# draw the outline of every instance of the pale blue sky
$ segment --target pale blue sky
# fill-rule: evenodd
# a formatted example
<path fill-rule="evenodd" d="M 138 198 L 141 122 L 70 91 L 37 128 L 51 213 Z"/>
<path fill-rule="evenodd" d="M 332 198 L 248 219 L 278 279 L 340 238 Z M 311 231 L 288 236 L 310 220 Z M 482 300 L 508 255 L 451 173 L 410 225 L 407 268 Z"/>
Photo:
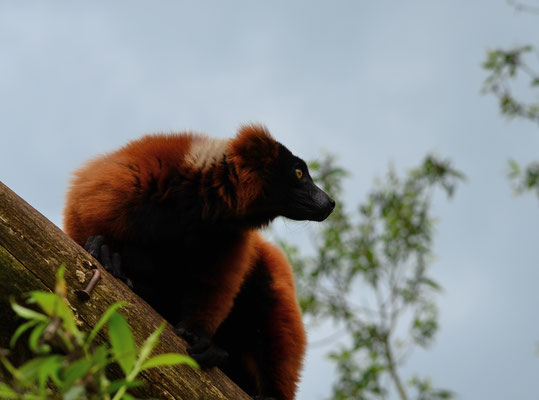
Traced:
<path fill-rule="evenodd" d="M 315 159 L 324 150 L 338 155 L 340 163 L 352 173 L 345 186 L 347 204 L 351 212 L 391 161 L 399 170 L 417 165 L 428 151 L 450 158 L 469 178 L 450 203 L 437 197 L 434 212 L 438 218 L 433 275 L 446 288 L 439 301 L 441 329 L 431 350 L 414 352 L 404 372 L 407 378 L 414 372 L 431 376 L 436 385 L 457 391 L 461 400 L 539 399 L 539 360 L 534 349 L 539 338 L 538 295 L 539 271 L 538 265 L 539 203 L 533 195 L 515 198 L 504 175 L 509 156 L 525 162 L 539 158 L 539 127 L 523 121 L 508 122 L 499 116 L 495 99 L 479 94 L 485 74 L 480 67 L 486 48 L 539 42 L 539 16 L 515 13 L 504 0 L 356 1 L 158 1 L 75 2 L 59 1 L 0 1 L 0 179 L 59 226 L 64 194 L 70 172 L 88 157 L 114 148 L 146 132 L 195 129 L 221 137 L 232 136 L 241 122 L 264 121 L 276 137 L 304 159 Z M 332 380 L 331 365 L 321 357 L 331 346 L 314 350 L 309 356 L 299 400 L 318 400 L 329 393 Z M 284 236 L 295 237 L 314 226 L 291 223 L 277 225 Z M 325 332 L 311 332 L 313 340 Z"/>

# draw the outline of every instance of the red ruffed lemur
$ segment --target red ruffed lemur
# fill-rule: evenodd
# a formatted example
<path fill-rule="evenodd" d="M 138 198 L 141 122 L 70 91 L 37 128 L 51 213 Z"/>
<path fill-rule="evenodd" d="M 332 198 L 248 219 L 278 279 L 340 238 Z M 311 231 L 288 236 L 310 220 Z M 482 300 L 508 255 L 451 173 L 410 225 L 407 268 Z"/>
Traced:
<path fill-rule="evenodd" d="M 176 328 L 176 332 L 187 340 L 189 353 L 203 367 L 219 366 L 233 380 L 249 394 L 258 399 L 290 400 L 294 398 L 306 345 L 306 338 L 296 297 L 291 267 L 280 250 L 263 239 L 258 230 L 279 216 L 297 220 L 323 221 L 332 211 L 336 203 L 313 182 L 305 163 L 272 137 L 264 126 L 252 124 L 242 127 L 234 138 L 227 140 L 213 139 L 204 135 L 189 133 L 148 135 L 130 143 L 116 151 L 93 159 L 76 172 L 67 195 L 64 222 L 66 232 L 151 305 Z"/>

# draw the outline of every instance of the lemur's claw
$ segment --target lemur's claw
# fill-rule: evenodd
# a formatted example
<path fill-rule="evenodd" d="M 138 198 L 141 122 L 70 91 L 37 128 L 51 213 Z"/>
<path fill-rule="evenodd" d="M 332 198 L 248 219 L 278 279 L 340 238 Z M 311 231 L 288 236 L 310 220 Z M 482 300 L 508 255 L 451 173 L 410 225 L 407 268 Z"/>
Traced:
<path fill-rule="evenodd" d="M 179 323 L 175 328 L 175 333 L 186 340 L 190 345 L 187 350 L 190 356 L 199 364 L 201 368 L 210 368 L 219 365 L 228 358 L 228 353 L 224 350 L 214 344 L 208 336 L 204 335 L 196 334 L 185 326 L 183 323 Z"/>
<path fill-rule="evenodd" d="M 209 368 L 220 365 L 224 361 L 228 358 L 228 353 L 224 350 L 212 343 L 209 338 L 200 338 L 195 344 L 191 346 L 187 349 L 190 356 L 199 364 L 201 368 Z"/>
<path fill-rule="evenodd" d="M 88 238 L 84 247 L 88 253 L 101 263 L 102 266 L 116 278 L 121 280 L 131 289 L 133 289 L 133 282 L 123 272 L 121 265 L 121 257 L 119 253 L 115 252 L 111 255 L 109 246 L 105 242 L 105 237 L 102 235 L 96 235 Z"/>

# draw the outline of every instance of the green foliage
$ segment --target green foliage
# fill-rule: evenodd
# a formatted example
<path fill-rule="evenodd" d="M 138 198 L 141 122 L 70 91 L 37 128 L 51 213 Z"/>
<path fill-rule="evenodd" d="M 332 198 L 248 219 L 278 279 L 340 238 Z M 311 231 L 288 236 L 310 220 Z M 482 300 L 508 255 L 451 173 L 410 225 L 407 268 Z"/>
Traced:
<path fill-rule="evenodd" d="M 131 329 L 123 316 L 116 311 L 128 304 L 121 302 L 115 303 L 105 312 L 91 332 L 87 334 L 78 329 L 75 317 L 66 299 L 66 286 L 63 277 L 65 267 L 61 266 L 58 272 L 55 293 L 35 291 L 29 293 L 27 303 L 34 306 L 37 310 L 13 303 L 12 308 L 19 317 L 28 320 L 15 331 L 10 343 L 12 348 L 25 332 L 30 332 L 28 336 L 28 347 L 36 356 L 17 368 L 7 358 L 8 352 L 0 349 L 0 361 L 13 378 L 11 384 L 0 383 L 0 398 L 5 399 L 43 400 L 50 399 L 106 400 L 135 399 L 125 391 L 143 384 L 135 378 L 143 370 L 156 367 L 187 364 L 198 369 L 197 364 L 188 356 L 172 353 L 158 355 L 150 358 L 150 354 L 157 344 L 160 335 L 165 326 L 165 322 L 137 349 Z M 106 373 L 110 364 L 118 364 L 125 375 L 123 379 L 111 380 Z M 98 345 L 94 344 L 95 338 L 106 325 L 108 329 L 108 342 Z"/>
<path fill-rule="evenodd" d="M 497 49 L 488 51 L 486 59 L 483 64 L 483 68 L 489 72 L 488 77 L 484 80 L 483 92 L 493 94 L 498 98 L 501 113 L 506 116 L 511 117 L 522 117 L 539 123 L 539 103 L 533 102 L 526 102 L 516 99 L 513 95 L 511 85 L 518 77 L 524 76 L 527 81 L 528 86 L 533 90 L 539 87 L 539 74 L 534 71 L 524 60 L 526 55 L 535 51 L 532 46 L 528 45 L 505 50 Z"/>
<path fill-rule="evenodd" d="M 539 162 L 533 162 L 523 168 L 514 160 L 509 160 L 509 167 L 508 176 L 512 183 L 516 194 L 521 194 L 527 191 L 535 191 L 539 198 Z"/>
<path fill-rule="evenodd" d="M 109 339 L 113 355 L 118 362 L 125 375 L 128 375 L 134 366 L 136 358 L 136 348 L 134 338 L 127 322 L 121 314 L 115 312 L 111 314 L 108 324 L 109 332 Z"/>
<path fill-rule="evenodd" d="M 525 83 L 536 96 L 539 86 L 539 74 L 525 62 L 526 56 L 537 52 L 532 46 L 528 45 L 505 50 L 498 49 L 488 51 L 482 67 L 490 73 L 483 84 L 483 92 L 493 94 L 498 98 L 500 110 L 503 115 L 510 117 L 520 117 L 539 124 L 539 101 L 526 101 L 518 99 L 513 95 L 514 90 L 511 85 L 521 76 L 525 77 Z M 509 177 L 512 181 L 517 195 L 529 190 L 535 190 L 539 198 L 539 162 L 531 163 L 522 169 L 514 160 L 509 160 Z"/>
<path fill-rule="evenodd" d="M 422 380 L 416 377 L 411 379 L 409 383 L 416 391 L 417 393 L 415 397 L 418 400 L 440 400 L 449 399 L 453 398 L 453 393 L 447 390 L 442 390 L 433 388 L 431 383 L 429 379 Z"/>
<path fill-rule="evenodd" d="M 353 218 L 346 212 L 342 202 L 342 180 L 346 173 L 329 158 L 311 165 L 315 179 L 338 203 L 332 216 L 321 227 L 316 239 L 316 251 L 314 257 L 303 257 L 293 245 L 282 243 L 295 270 L 300 303 L 305 314 L 315 321 L 332 319 L 349 334 L 345 344 L 329 356 L 337 365 L 339 379 L 334 386 L 333 399 L 379 399 L 387 397 L 388 388 L 382 384 L 385 377 L 390 377 L 402 399 L 409 398 L 398 374 L 398 368 L 407 353 L 416 345 L 426 347 L 431 343 L 438 328 L 436 305 L 433 297 L 442 288 L 427 272 L 431 255 L 434 221 L 430 214 L 433 190 L 439 186 L 449 198 L 453 195 L 457 183 L 464 175 L 451 167 L 450 163 L 429 155 L 419 167 L 412 170 L 402 179 L 390 168 L 385 181 L 380 181 L 359 207 L 359 218 Z M 435 399 L 434 395 L 420 394 L 417 399 Z M 425 389 L 421 393 L 451 393 Z M 407 336 L 399 337 L 404 330 L 408 332 Z"/>

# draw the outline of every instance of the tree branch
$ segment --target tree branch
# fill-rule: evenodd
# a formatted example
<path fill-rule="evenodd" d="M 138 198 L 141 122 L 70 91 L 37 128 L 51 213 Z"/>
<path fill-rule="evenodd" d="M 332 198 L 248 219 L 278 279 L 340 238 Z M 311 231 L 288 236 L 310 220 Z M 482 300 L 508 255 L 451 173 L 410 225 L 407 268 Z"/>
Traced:
<path fill-rule="evenodd" d="M 385 335 L 384 340 L 384 344 L 385 354 L 387 362 L 389 373 L 394 383 L 398 393 L 401 400 L 408 400 L 408 397 L 404 388 L 404 386 L 397 372 L 396 367 L 396 363 L 393 356 L 390 341 L 389 335 Z"/>
<path fill-rule="evenodd" d="M 132 327 L 136 342 L 140 345 L 162 322 L 163 318 L 124 284 L 110 275 L 89 255 L 58 228 L 0 182 L 0 316 L 0 347 L 8 347 L 9 339 L 19 322 L 10 307 L 10 298 L 20 299 L 26 293 L 32 290 L 54 290 L 56 269 L 64 262 L 67 266 L 65 277 L 68 288 L 67 299 L 76 316 L 79 327 L 89 331 L 108 307 L 116 301 L 126 301 L 132 305 L 121 310 Z M 162 399 L 207 400 L 246 400 L 251 399 L 217 368 L 206 371 L 199 371 L 184 365 L 175 367 L 157 368 L 143 371 L 140 376 L 145 385 L 132 391 L 139 397 L 150 397 Z M 155 350 L 159 353 L 176 352 L 185 353 L 186 345 L 174 332 L 169 324 L 165 329 Z M 102 275 L 88 302 L 83 303 L 75 296 L 76 291 L 85 287 L 91 275 L 90 270 L 97 267 L 101 269 Z"/>

